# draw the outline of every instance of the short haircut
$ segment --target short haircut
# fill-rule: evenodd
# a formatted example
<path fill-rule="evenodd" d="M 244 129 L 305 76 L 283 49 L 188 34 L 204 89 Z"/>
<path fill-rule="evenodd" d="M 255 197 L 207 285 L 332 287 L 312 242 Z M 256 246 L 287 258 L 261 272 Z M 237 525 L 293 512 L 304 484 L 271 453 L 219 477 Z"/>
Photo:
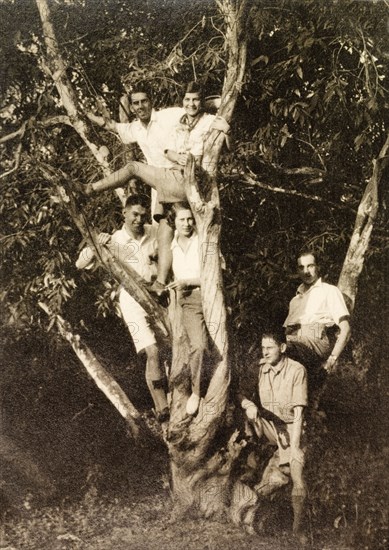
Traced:
<path fill-rule="evenodd" d="M 283 327 L 275 326 L 277 327 L 271 326 L 270 327 L 266 327 L 262 334 L 262 339 L 265 338 L 270 338 L 272 339 L 279 345 L 286 343 L 286 338 L 285 331 Z"/>
<path fill-rule="evenodd" d="M 314 257 L 316 266 L 317 265 L 320 265 L 320 260 L 319 262 L 318 254 L 313 250 L 306 248 L 300 251 L 297 257 L 297 262 L 301 257 L 311 255 Z"/>
<path fill-rule="evenodd" d="M 198 93 L 202 101 L 204 100 L 204 95 L 202 85 L 195 81 L 191 81 L 187 83 L 187 84 L 184 91 L 184 95 L 188 93 Z"/>
<path fill-rule="evenodd" d="M 166 219 L 169 226 L 173 228 L 175 227 L 175 220 L 177 213 L 181 210 L 188 210 L 192 211 L 189 203 L 185 201 L 180 201 L 182 202 L 176 202 L 171 204 L 166 214 Z"/>
<path fill-rule="evenodd" d="M 148 207 L 148 201 L 146 197 L 141 195 L 135 194 L 133 194 L 128 196 L 125 203 L 124 208 L 127 208 L 131 206 L 139 205 L 147 209 Z"/>
<path fill-rule="evenodd" d="M 130 102 L 132 103 L 132 98 L 133 94 L 143 93 L 144 94 L 148 97 L 151 102 L 152 100 L 152 93 L 150 88 L 147 84 L 143 83 L 139 83 L 132 86 L 131 87 L 129 91 Z"/>

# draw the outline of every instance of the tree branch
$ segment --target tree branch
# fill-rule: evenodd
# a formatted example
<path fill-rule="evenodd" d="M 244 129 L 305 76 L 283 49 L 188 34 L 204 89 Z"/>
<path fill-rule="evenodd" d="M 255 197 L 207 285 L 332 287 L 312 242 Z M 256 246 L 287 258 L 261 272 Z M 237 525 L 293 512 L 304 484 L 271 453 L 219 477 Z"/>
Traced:
<path fill-rule="evenodd" d="M 341 204 L 326 200 L 316 195 L 312 195 L 305 193 L 292 189 L 286 189 L 270 185 L 259 181 L 248 175 L 241 175 L 243 176 L 238 176 L 239 180 L 241 177 L 243 181 L 251 186 L 255 186 L 274 193 L 278 193 L 298 197 L 303 198 L 310 201 L 319 202 L 328 206 L 338 209 L 350 211 L 354 213 L 357 212 L 352 208 L 344 204 Z"/>
<path fill-rule="evenodd" d="M 96 139 L 96 135 L 91 131 L 91 123 L 86 119 L 81 118 L 78 111 L 78 101 L 72 85 L 67 76 L 67 67 L 62 57 L 53 26 L 50 17 L 50 12 L 47 0 L 36 0 L 36 2 L 42 23 L 43 31 L 47 52 L 46 72 L 50 75 L 53 80 L 59 94 L 63 106 L 67 112 L 71 124 L 90 150 L 103 171 L 104 175 L 111 173 L 107 159 L 106 148 L 102 148 L 99 143 L 96 144 L 91 138 Z M 124 191 L 119 189 L 115 191 L 123 204 L 124 201 Z"/>
<path fill-rule="evenodd" d="M 342 292 L 346 295 L 350 312 L 353 310 L 358 288 L 358 279 L 363 267 L 365 258 L 369 245 L 374 225 L 378 212 L 379 207 L 378 190 L 382 180 L 383 173 L 389 162 L 389 134 L 388 132 L 385 142 L 380 151 L 379 155 L 373 161 L 372 173 L 358 208 L 353 232 L 338 282 L 338 286 Z"/>
<path fill-rule="evenodd" d="M 23 136 L 26 130 L 27 122 L 28 121 L 25 121 L 18 130 L 15 131 L 0 138 L 0 144 L 6 143 L 6 142 L 16 138 L 16 137 Z"/>
<path fill-rule="evenodd" d="M 14 167 L 6 172 L 5 172 L 0 175 L 0 179 L 4 178 L 8 176 L 14 172 L 19 168 L 21 159 L 22 149 L 22 143 L 20 142 L 17 147 L 16 150 L 14 157 L 14 161 L 15 161 Z"/>
<path fill-rule="evenodd" d="M 69 322 L 68 322 L 59 315 L 54 315 L 59 331 L 63 338 L 69 342 L 77 356 L 97 386 L 116 408 L 129 425 L 132 434 L 135 439 L 139 439 L 142 432 L 153 437 L 146 424 L 144 423 L 140 414 L 115 380 L 104 368 L 90 349 L 81 339 L 79 335 L 75 334 Z M 39 302 L 39 307 L 50 317 L 54 316 L 46 304 Z"/>

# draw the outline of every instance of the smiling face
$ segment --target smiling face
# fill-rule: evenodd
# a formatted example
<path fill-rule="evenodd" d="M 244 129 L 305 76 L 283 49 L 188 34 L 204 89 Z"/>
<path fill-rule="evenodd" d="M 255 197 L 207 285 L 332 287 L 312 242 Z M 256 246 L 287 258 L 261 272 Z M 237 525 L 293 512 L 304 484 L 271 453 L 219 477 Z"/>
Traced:
<path fill-rule="evenodd" d="M 183 101 L 183 107 L 185 111 L 189 118 L 194 118 L 201 113 L 203 109 L 202 102 L 201 94 L 198 92 L 186 92 Z"/>
<path fill-rule="evenodd" d="M 139 205 L 132 205 L 124 208 L 123 211 L 123 215 L 126 229 L 136 237 L 142 236 L 144 232 L 144 226 L 146 222 L 147 218 L 147 211 L 143 206 Z"/>
<path fill-rule="evenodd" d="M 277 365 L 280 361 L 282 357 L 286 350 L 286 343 L 278 344 L 272 337 L 262 337 L 262 354 L 267 363 L 273 366 Z"/>
<path fill-rule="evenodd" d="M 313 254 L 307 254 L 298 258 L 298 274 L 303 283 L 308 286 L 315 284 L 319 277 L 319 269 L 316 263 L 315 258 Z"/>
<path fill-rule="evenodd" d="M 146 93 L 141 92 L 131 93 L 131 110 L 137 117 L 140 121 L 146 124 L 150 121 L 152 109 L 152 103 L 150 99 Z"/>
<path fill-rule="evenodd" d="M 188 209 L 180 209 L 176 214 L 175 222 L 175 226 L 179 237 L 190 237 L 194 230 L 194 220 L 192 212 Z"/>

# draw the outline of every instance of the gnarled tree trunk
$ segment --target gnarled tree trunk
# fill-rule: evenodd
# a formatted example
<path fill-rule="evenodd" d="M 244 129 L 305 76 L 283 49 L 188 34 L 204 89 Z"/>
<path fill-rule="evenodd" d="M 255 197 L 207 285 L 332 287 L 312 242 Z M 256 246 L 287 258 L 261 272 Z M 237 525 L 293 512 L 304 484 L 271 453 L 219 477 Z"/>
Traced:
<path fill-rule="evenodd" d="M 241 445 L 236 442 L 236 435 L 226 423 L 226 411 L 228 403 L 231 368 L 228 355 L 228 343 L 219 240 L 221 225 L 221 214 L 216 172 L 220 152 L 224 139 L 223 133 L 213 130 L 207 139 L 201 169 L 197 171 L 193 158 L 189 159 L 185 172 L 185 190 L 195 218 L 199 238 L 201 269 L 201 292 L 204 317 L 212 343 L 213 371 L 206 394 L 201 401 L 197 416 L 189 418 L 185 416 L 185 406 L 189 393 L 185 351 L 181 343 L 183 337 L 178 324 L 173 325 L 174 340 L 171 384 L 173 388 L 172 416 L 170 431 L 170 446 L 176 510 L 180 515 L 193 508 L 205 516 L 223 513 L 228 509 L 232 493 L 238 493 L 233 487 L 231 476 L 232 464 L 240 453 Z M 218 114 L 230 121 L 245 73 L 247 46 L 247 21 L 251 3 L 247 1 L 229 1 L 217 2 L 226 22 L 226 47 L 228 51 L 228 65 Z M 239 509 L 239 497 L 235 504 Z"/>

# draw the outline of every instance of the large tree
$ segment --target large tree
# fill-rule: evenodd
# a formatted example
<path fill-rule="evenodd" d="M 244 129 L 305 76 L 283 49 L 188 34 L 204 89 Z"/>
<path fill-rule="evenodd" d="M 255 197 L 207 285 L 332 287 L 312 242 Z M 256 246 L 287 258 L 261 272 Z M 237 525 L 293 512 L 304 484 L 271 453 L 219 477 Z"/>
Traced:
<path fill-rule="evenodd" d="M 194 419 L 184 417 L 187 386 L 185 347 L 177 313 L 173 318 L 172 412 L 169 443 L 177 509 L 181 513 L 195 506 L 207 515 L 224 511 L 231 501 L 234 519 L 243 520 L 249 504 L 255 504 L 255 494 L 233 477 L 233 465 L 242 449 L 229 416 L 229 387 L 235 358 L 229 349 L 225 294 L 220 262 L 220 229 L 223 216 L 218 189 L 223 189 L 222 203 L 227 231 L 230 218 L 234 226 L 228 233 L 230 243 L 226 243 L 228 294 L 237 341 L 236 348 L 246 349 L 254 343 L 259 323 L 269 312 L 269 299 L 284 305 L 291 290 L 282 282 L 285 269 L 290 269 L 299 245 L 315 242 L 338 270 L 346 253 L 339 285 L 354 305 L 358 279 L 371 243 L 372 230 L 378 214 L 379 190 L 387 164 L 386 63 L 385 4 L 296 2 L 283 4 L 245 0 L 198 1 L 189 3 L 173 0 L 157 3 L 102 2 L 99 10 L 93 9 L 93 3 L 49 6 L 47 0 L 38 0 L 30 6 L 29 29 L 14 18 L 13 2 L 1 6 L 8 23 L 8 33 L 4 38 L 2 65 L 4 69 L 5 131 L 1 161 L 5 169 L 2 209 L 6 215 L 4 268 L 14 279 L 4 287 L 8 315 L 20 323 L 37 322 L 41 314 L 36 306 L 40 300 L 64 330 L 63 314 L 77 285 L 72 266 L 78 238 L 77 227 L 85 241 L 95 247 L 95 227 L 109 231 L 115 224 L 115 201 L 102 196 L 87 202 L 78 194 L 75 182 L 87 182 L 123 163 L 125 152 L 114 136 L 91 127 L 85 112 L 94 108 L 107 117 L 115 110 L 122 92 L 120 78 L 131 84 L 146 78 L 157 84 L 157 99 L 162 105 L 176 100 L 182 81 L 199 77 L 210 92 L 222 90 L 220 112 L 233 125 L 236 136 L 236 150 L 218 167 L 223 137 L 215 130 L 208 138 L 200 176 L 190 161 L 186 168 L 186 191 L 195 215 L 202 245 L 202 296 L 205 318 L 214 346 L 214 371 L 198 414 Z M 68 326 L 64 331 L 91 374 L 99 372 L 96 380 L 129 422 L 135 436 L 143 425 L 139 414 L 120 392 L 112 392 L 112 381 Z M 164 337 L 169 333 L 169 322 L 133 274 L 125 274 L 106 250 L 102 252 L 101 264 L 143 304 Z M 97 292 L 101 311 L 112 307 L 112 277 L 109 282 L 99 282 Z"/>

